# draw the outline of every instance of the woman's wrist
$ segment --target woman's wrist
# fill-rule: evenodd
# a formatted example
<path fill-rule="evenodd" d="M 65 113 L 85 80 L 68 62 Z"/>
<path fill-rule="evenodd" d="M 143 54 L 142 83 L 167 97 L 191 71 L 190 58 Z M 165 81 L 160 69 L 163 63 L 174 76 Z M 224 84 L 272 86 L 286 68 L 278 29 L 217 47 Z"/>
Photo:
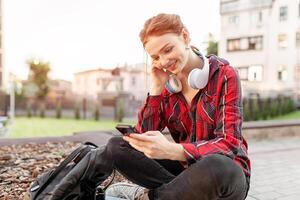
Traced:
<path fill-rule="evenodd" d="M 163 87 L 151 86 L 149 94 L 152 96 L 160 95 L 163 89 Z"/>
<path fill-rule="evenodd" d="M 169 150 L 170 155 L 170 159 L 173 160 L 182 161 L 186 161 L 186 158 L 184 153 L 184 149 L 182 145 L 177 143 L 171 143 L 170 146 L 170 152 Z"/>

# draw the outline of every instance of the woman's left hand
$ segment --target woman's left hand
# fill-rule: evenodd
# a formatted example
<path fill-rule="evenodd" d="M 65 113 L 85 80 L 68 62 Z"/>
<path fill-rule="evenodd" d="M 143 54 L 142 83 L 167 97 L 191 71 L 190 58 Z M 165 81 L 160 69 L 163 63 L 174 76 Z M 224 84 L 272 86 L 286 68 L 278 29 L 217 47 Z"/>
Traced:
<path fill-rule="evenodd" d="M 148 131 L 142 134 L 130 134 L 127 136 L 123 136 L 123 139 L 128 142 L 131 146 L 137 150 L 142 152 L 148 157 L 154 159 L 171 159 L 172 155 L 172 150 L 176 144 L 171 142 L 159 131 Z"/>

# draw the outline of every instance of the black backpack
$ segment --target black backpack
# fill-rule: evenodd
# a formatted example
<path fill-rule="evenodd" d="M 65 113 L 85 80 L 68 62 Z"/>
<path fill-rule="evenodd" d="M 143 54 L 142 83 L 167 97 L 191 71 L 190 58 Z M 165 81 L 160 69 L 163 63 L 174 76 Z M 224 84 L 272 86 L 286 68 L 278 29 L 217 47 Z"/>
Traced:
<path fill-rule="evenodd" d="M 83 157 L 93 149 L 97 148 L 97 145 L 87 142 L 81 145 L 68 156 L 59 166 L 52 170 L 40 176 L 31 186 L 29 190 L 31 196 L 31 200 L 39 200 L 48 199 L 51 192 L 55 187 L 55 186 L 59 184 L 60 180 L 68 174 L 79 162 Z M 96 188 L 92 186 L 86 181 L 80 181 L 74 188 L 63 200 L 103 200 L 105 199 L 103 190 L 100 187 Z"/>

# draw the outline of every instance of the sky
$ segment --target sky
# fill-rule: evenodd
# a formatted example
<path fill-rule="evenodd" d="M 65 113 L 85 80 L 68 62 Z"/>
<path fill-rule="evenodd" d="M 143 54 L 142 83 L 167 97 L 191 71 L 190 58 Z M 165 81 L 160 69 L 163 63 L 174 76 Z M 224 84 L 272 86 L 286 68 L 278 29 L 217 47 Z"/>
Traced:
<path fill-rule="evenodd" d="M 191 36 L 192 44 L 203 50 L 205 47 L 204 42 L 207 38 L 208 33 L 213 33 L 218 40 L 219 36 L 220 23 L 219 6 L 219 0 L 25 0 L 2 0 L 2 10 L 4 62 L 4 66 L 8 72 L 15 74 L 18 78 L 26 79 L 28 74 L 28 68 L 25 61 L 32 58 L 50 62 L 51 68 L 50 77 L 54 79 L 62 79 L 72 81 L 74 73 L 81 71 L 98 68 L 112 68 L 125 63 L 130 64 L 145 62 L 145 54 L 138 35 L 143 26 L 144 22 L 149 18 L 162 12 L 179 14 L 183 22 L 189 30 Z"/>

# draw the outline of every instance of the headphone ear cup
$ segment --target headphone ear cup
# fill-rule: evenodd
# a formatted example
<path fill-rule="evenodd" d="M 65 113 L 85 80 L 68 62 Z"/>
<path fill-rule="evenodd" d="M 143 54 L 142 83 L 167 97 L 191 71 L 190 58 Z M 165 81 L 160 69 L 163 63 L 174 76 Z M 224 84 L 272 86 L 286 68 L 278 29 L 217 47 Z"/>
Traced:
<path fill-rule="evenodd" d="M 192 69 L 188 76 L 188 82 L 189 86 L 193 88 L 194 89 L 202 89 L 206 86 L 208 82 L 209 72 L 209 66 L 208 59 L 204 57 L 203 56 L 204 62 L 204 64 L 202 69 L 198 68 Z"/>
<path fill-rule="evenodd" d="M 198 69 L 194 69 L 189 73 L 188 78 L 188 85 L 194 89 L 198 89 L 198 88 L 195 83 L 197 81 L 195 81 L 197 78 L 197 70 L 200 70 Z"/>
<path fill-rule="evenodd" d="M 189 73 L 188 80 L 188 84 L 194 89 L 202 89 L 207 85 L 208 79 L 208 71 L 200 69 L 194 69 Z"/>
<path fill-rule="evenodd" d="M 178 93 L 182 90 L 182 84 L 180 80 L 174 75 L 170 76 L 170 77 L 166 83 L 165 86 L 168 91 L 173 94 Z"/>

